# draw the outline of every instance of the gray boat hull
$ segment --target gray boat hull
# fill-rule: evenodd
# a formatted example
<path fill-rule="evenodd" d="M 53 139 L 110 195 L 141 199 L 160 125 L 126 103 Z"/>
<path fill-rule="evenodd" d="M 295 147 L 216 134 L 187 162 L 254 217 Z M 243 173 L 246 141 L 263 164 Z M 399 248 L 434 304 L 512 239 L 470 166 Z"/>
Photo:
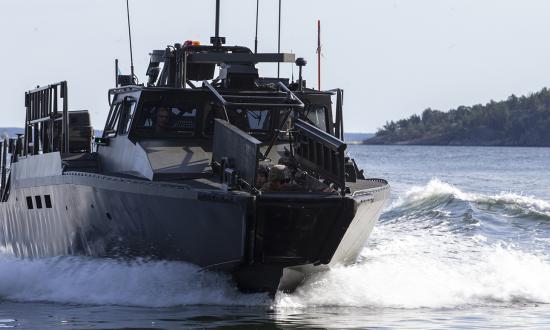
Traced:
<path fill-rule="evenodd" d="M 0 243 L 4 250 L 17 256 L 31 258 L 71 254 L 82 254 L 92 256 L 151 256 L 165 259 L 184 260 L 204 267 L 242 259 L 246 208 L 246 199 L 233 193 L 230 200 L 201 200 L 204 195 L 215 196 L 214 192 L 204 192 L 181 185 L 160 184 L 87 173 L 70 173 L 59 176 L 29 180 L 12 191 L 8 201 L 0 205 L 1 218 Z M 37 208 L 36 197 L 45 200 L 45 196 L 50 196 L 51 208 Z M 29 209 L 26 197 L 32 197 L 33 208 Z"/>
<path fill-rule="evenodd" d="M 385 181 L 363 180 L 367 187 L 345 197 L 331 194 L 293 193 L 267 193 L 257 196 L 242 192 L 223 191 L 218 189 L 197 189 L 184 184 L 165 183 L 82 172 L 49 173 L 43 169 L 40 175 L 29 175 L 20 168 L 11 187 L 8 200 L 0 204 L 0 250 L 24 259 L 63 255 L 83 255 L 97 257 L 145 257 L 186 261 L 210 270 L 219 270 L 232 273 L 240 288 L 247 291 L 261 291 L 292 290 L 310 273 L 323 270 L 336 265 L 346 265 L 354 262 L 367 240 L 389 194 L 389 187 Z"/>

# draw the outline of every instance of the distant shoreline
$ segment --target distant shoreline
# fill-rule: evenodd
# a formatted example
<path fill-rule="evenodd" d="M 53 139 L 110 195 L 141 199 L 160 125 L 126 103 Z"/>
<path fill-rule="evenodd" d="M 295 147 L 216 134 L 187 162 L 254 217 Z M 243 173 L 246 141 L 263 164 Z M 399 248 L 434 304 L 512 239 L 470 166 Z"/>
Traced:
<path fill-rule="evenodd" d="M 374 137 L 364 140 L 365 144 L 373 144 L 387 145 L 391 144 L 406 145 L 440 145 L 530 147 L 550 147 L 550 89 L 544 88 L 539 91 L 528 95 L 519 97 L 512 95 L 505 100 L 497 102 L 491 101 L 484 105 L 462 106 L 445 112 L 428 108 L 419 115 L 415 113 L 408 118 L 388 122 L 376 132 Z"/>
<path fill-rule="evenodd" d="M 438 147 L 481 147 L 516 148 L 550 148 L 550 146 L 540 145 L 503 145 L 501 144 L 497 145 L 493 145 L 485 144 L 486 145 L 478 144 L 426 144 L 404 143 L 368 143 L 367 141 L 363 141 L 360 143 L 347 143 L 349 144 L 371 146 L 415 146 Z"/>

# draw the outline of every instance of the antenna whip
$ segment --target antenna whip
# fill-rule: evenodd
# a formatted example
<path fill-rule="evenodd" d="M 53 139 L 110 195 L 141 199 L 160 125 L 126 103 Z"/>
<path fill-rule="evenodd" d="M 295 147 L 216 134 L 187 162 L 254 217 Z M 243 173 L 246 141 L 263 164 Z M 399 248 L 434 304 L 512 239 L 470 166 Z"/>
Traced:
<path fill-rule="evenodd" d="M 259 8 L 259 0 L 257 0 L 256 17 L 255 34 L 255 53 L 257 53 L 258 41 L 258 26 Z"/>
<path fill-rule="evenodd" d="M 321 24 L 319 19 L 318 22 L 318 40 L 317 45 L 318 65 L 318 90 L 321 90 L 321 35 L 320 37 L 321 31 Z"/>
<path fill-rule="evenodd" d="M 135 83 L 135 80 L 133 58 L 132 42 L 131 31 L 130 18 L 129 9 L 129 0 L 126 0 L 127 10 L 128 34 L 129 36 L 130 58 L 131 66 L 131 72 L 132 82 Z"/>
<path fill-rule="evenodd" d="M 281 0 L 279 0 L 279 8 L 278 27 L 278 54 L 280 54 L 280 43 L 281 25 Z M 281 77 L 280 76 L 280 62 L 278 62 L 277 71 L 277 78 Z"/>

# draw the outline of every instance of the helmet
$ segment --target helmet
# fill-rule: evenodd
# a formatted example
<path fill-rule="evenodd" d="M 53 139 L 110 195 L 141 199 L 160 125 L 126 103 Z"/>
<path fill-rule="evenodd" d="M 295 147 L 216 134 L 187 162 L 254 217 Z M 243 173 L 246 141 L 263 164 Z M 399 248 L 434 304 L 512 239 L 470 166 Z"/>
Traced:
<path fill-rule="evenodd" d="M 290 179 L 290 172 L 287 167 L 288 166 L 278 164 L 271 167 L 268 178 L 270 182 L 273 181 L 285 181 Z"/>

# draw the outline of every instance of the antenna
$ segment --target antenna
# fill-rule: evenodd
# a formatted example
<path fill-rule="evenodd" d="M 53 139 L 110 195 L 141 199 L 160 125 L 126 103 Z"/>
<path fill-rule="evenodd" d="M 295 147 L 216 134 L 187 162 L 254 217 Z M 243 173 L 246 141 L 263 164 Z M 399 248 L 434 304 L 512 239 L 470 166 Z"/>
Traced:
<path fill-rule="evenodd" d="M 118 59 L 115 59 L 115 87 L 118 87 L 119 85 L 118 81 L 119 79 L 118 80 L 119 73 L 118 75 L 119 69 L 119 64 Z"/>
<path fill-rule="evenodd" d="M 256 15 L 255 35 L 255 51 L 253 52 L 257 53 L 258 41 L 258 26 L 259 8 L 259 0 L 257 0 Z"/>
<path fill-rule="evenodd" d="M 134 77 L 135 77 L 134 73 L 133 54 L 132 47 L 131 28 L 130 20 L 129 7 L 129 0 L 126 0 L 127 10 L 128 31 L 129 37 L 130 56 L 131 70 L 131 79 L 133 84 L 135 82 Z"/>
<path fill-rule="evenodd" d="M 225 45 L 225 37 L 220 37 L 219 34 L 219 29 L 220 9 L 220 0 L 216 0 L 215 29 L 215 36 L 210 38 L 210 43 L 216 47 L 221 47 L 224 43 Z"/>
<path fill-rule="evenodd" d="M 278 54 L 280 54 L 280 43 L 281 25 L 281 1 L 283 0 L 279 0 L 279 7 L 278 26 Z M 280 62 L 278 62 L 277 65 L 277 78 L 281 77 L 280 76 Z"/>
<path fill-rule="evenodd" d="M 318 90 L 321 90 L 321 41 L 320 37 L 321 31 L 321 24 L 319 19 L 318 22 L 318 44 L 317 48 L 318 72 Z"/>

